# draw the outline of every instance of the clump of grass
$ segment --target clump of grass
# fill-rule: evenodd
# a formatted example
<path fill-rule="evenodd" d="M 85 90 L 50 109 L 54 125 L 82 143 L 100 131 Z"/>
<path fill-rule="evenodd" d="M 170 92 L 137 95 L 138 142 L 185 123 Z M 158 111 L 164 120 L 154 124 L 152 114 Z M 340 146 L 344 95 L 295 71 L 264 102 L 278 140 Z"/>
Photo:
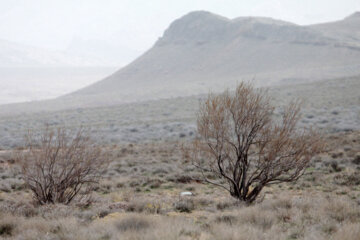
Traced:
<path fill-rule="evenodd" d="M 217 210 L 224 211 L 224 210 L 232 208 L 239 205 L 240 203 L 238 201 L 231 199 L 229 200 L 221 201 L 216 204 L 216 206 Z"/>
<path fill-rule="evenodd" d="M 175 203 L 175 208 L 177 211 L 187 213 L 191 213 L 195 208 L 194 203 L 192 199 L 181 199 Z"/>
<path fill-rule="evenodd" d="M 356 155 L 352 161 L 353 164 L 360 165 L 360 153 Z"/>
<path fill-rule="evenodd" d="M 353 172 L 355 173 L 348 174 L 344 174 L 336 175 L 334 178 L 335 183 L 339 185 L 354 186 L 360 185 L 360 176 L 359 172 Z"/>
<path fill-rule="evenodd" d="M 244 224 L 250 224 L 259 228 L 263 230 L 266 230 L 270 228 L 274 225 L 276 221 L 276 217 L 273 212 L 269 211 L 265 211 L 260 209 L 257 207 L 252 206 L 252 207 L 245 208 L 241 211 L 239 213 L 239 220 Z"/>
<path fill-rule="evenodd" d="M 345 225 L 334 234 L 333 239 L 336 240 L 358 240 L 360 235 L 360 224 L 358 223 L 355 223 L 351 224 L 347 224 Z"/>
<path fill-rule="evenodd" d="M 4 223 L 0 223 L 0 236 L 11 236 L 13 232 L 13 231 L 15 228 L 15 224 L 10 222 L 2 222 Z"/>
<path fill-rule="evenodd" d="M 232 215 L 219 215 L 221 216 L 217 216 L 215 220 L 216 223 L 224 223 L 229 225 L 233 225 L 238 221 L 236 217 Z"/>
<path fill-rule="evenodd" d="M 116 229 L 122 232 L 131 231 L 140 232 L 138 231 L 143 231 L 149 228 L 150 228 L 151 224 L 150 221 L 142 216 L 138 216 L 134 215 L 123 219 L 118 222 L 115 223 Z"/>
<path fill-rule="evenodd" d="M 333 171 L 336 172 L 341 172 L 342 170 L 341 166 L 340 168 L 337 161 L 336 160 L 332 160 L 334 161 L 331 161 L 330 165 Z"/>
<path fill-rule="evenodd" d="M 346 221 L 353 222 L 360 219 L 360 209 L 353 203 L 347 200 L 343 199 L 337 199 L 336 201 L 334 200 L 327 200 L 329 201 L 323 203 L 322 205 L 324 213 L 326 213 L 330 218 L 335 220 L 340 223 Z"/>
<path fill-rule="evenodd" d="M 129 204 L 126 209 L 129 212 L 135 212 L 140 213 L 144 212 L 148 213 L 157 214 L 161 212 L 161 204 L 156 202 L 152 202 L 144 200 L 140 199 L 142 200 L 134 200 L 131 202 Z"/>

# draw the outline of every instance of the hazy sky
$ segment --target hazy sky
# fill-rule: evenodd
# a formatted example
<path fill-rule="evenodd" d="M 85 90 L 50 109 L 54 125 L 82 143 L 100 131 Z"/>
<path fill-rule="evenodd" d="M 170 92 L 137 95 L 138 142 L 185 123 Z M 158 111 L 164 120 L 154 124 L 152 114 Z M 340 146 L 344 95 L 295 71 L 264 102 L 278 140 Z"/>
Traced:
<path fill-rule="evenodd" d="M 0 39 L 4 39 L 52 49 L 66 49 L 73 39 L 87 39 L 106 41 L 139 51 L 145 50 L 153 44 L 173 20 L 193 10 L 207 10 L 231 18 L 242 16 L 265 16 L 289 21 L 299 24 L 308 24 L 338 20 L 356 11 L 360 11 L 360 0 L 180 0 L 176 1 L 162 0 L 0 0 Z"/>

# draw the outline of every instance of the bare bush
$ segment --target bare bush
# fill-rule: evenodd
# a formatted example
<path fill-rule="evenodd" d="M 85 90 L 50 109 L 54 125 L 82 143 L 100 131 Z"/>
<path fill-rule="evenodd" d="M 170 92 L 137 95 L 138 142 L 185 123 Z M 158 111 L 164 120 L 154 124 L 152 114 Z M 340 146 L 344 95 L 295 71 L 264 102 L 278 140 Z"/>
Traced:
<path fill-rule="evenodd" d="M 91 139 L 83 129 L 79 129 L 75 134 L 63 128 L 59 128 L 56 130 L 51 130 L 47 127 L 43 134 L 36 136 L 29 132 L 26 137 L 26 145 L 25 150 L 17 153 L 18 160 L 21 166 L 23 177 L 27 185 L 33 193 L 35 199 L 39 204 L 56 203 L 68 204 L 76 197 L 82 197 L 87 196 L 90 192 L 92 184 L 97 182 L 108 162 L 107 158 L 103 155 L 100 147 L 93 143 Z"/>
<path fill-rule="evenodd" d="M 277 121 L 273 118 L 274 108 L 266 91 L 254 89 L 251 84 L 241 83 L 233 94 L 228 91 L 218 95 L 210 94 L 207 100 L 201 104 L 198 114 L 197 123 L 198 136 L 194 141 L 191 147 L 185 150 L 185 157 L 191 159 L 196 166 L 202 170 L 205 181 L 224 188 L 230 192 L 231 196 L 243 201 L 250 203 L 254 201 L 264 186 L 275 183 L 295 181 L 303 174 L 311 158 L 323 149 L 323 144 L 319 135 L 313 131 L 299 130 L 296 125 L 300 117 L 300 104 L 296 102 L 290 103 L 283 111 L 281 121 Z"/>

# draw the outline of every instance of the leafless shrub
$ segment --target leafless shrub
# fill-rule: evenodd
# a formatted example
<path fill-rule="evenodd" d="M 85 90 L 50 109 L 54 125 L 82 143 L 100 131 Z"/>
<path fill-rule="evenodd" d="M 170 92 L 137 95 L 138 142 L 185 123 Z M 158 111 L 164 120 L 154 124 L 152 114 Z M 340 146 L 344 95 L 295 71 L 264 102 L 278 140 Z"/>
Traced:
<path fill-rule="evenodd" d="M 185 157 L 191 159 L 196 166 L 202 170 L 205 181 L 224 188 L 230 192 L 231 196 L 249 203 L 253 202 L 265 186 L 274 183 L 295 181 L 303 174 L 312 157 L 323 149 L 321 138 L 312 130 L 307 131 L 296 129 L 296 125 L 300 117 L 300 104 L 296 102 L 291 103 L 283 110 L 282 121 L 278 122 L 273 119 L 274 108 L 270 103 L 270 99 L 266 91 L 256 90 L 249 84 L 241 83 L 233 94 L 228 91 L 218 95 L 210 94 L 207 100 L 201 104 L 197 120 L 198 137 L 194 141 L 191 147 L 184 150 Z M 221 182 L 209 178 L 209 173 L 220 180 L 226 180 Z"/>
<path fill-rule="evenodd" d="M 100 147 L 93 143 L 91 139 L 82 128 L 74 134 L 64 128 L 60 128 L 53 130 L 47 128 L 40 136 L 34 136 L 30 131 L 26 137 L 26 145 L 25 150 L 17 153 L 17 157 L 22 170 L 23 177 L 27 185 L 33 193 L 35 199 L 39 204 L 56 203 L 68 204 L 76 197 L 80 197 L 88 196 L 92 185 L 97 182 L 108 162 L 107 158 L 102 153 Z"/>

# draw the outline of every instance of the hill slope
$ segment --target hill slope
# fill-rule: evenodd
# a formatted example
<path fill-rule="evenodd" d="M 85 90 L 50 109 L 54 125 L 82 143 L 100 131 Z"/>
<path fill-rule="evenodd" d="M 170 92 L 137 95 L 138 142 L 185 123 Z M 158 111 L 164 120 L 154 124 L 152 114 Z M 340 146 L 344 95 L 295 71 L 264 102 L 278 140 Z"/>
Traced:
<path fill-rule="evenodd" d="M 336 36 L 336 32 L 344 29 L 336 24 L 349 26 L 349 35 L 354 29 L 359 32 L 360 25 L 353 24 L 357 21 L 357 14 L 335 24 L 325 25 L 300 26 L 287 22 L 266 18 L 244 17 L 231 20 L 208 12 L 199 11 L 190 13 L 172 23 L 162 36 L 150 50 L 126 67 L 121 69 L 105 79 L 65 97 L 78 98 L 96 103 L 112 101 L 127 102 L 159 98 L 182 96 L 207 92 L 209 88 L 215 90 L 233 86 L 237 81 L 255 79 L 259 85 L 268 85 L 285 81 L 307 81 L 321 79 L 356 75 L 360 73 L 360 48 L 355 34 L 352 42 L 343 37 Z M 331 28 L 332 30 L 322 30 Z"/>
<path fill-rule="evenodd" d="M 333 22 L 313 25 L 309 27 L 318 31 L 327 36 L 338 40 L 340 44 L 356 47 L 360 47 L 360 12 L 357 12 L 340 21 Z"/>

